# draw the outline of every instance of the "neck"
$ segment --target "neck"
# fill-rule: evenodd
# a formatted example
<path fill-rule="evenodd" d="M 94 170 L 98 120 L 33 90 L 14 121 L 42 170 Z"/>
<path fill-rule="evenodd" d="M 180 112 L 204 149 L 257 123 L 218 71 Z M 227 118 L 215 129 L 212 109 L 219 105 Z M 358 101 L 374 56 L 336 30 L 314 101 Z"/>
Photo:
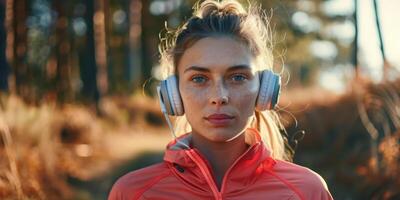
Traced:
<path fill-rule="evenodd" d="M 212 171 L 214 175 L 216 184 L 219 189 L 221 188 L 222 180 L 226 172 L 233 164 L 246 150 L 248 146 L 245 142 L 245 133 L 243 133 L 233 140 L 228 142 L 216 142 L 210 141 L 203 137 L 198 134 L 192 134 L 192 144 L 194 148 L 198 149 L 211 165 Z"/>

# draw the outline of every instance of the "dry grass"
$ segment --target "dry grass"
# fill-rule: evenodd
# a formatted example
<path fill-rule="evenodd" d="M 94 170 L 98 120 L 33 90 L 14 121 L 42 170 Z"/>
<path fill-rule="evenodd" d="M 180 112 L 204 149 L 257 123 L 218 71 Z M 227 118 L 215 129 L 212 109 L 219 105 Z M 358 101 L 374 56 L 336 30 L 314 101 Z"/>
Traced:
<path fill-rule="evenodd" d="M 2 142 L 1 152 L 8 156 L 2 157 L 0 176 L 1 198 L 16 196 L 20 199 L 30 198 L 37 199 L 44 199 L 61 196 L 67 198 L 72 196 L 72 190 L 67 184 L 65 180 L 68 176 L 81 177 L 85 178 L 90 173 L 82 169 L 95 163 L 98 159 L 108 155 L 101 147 L 102 145 L 99 139 L 100 130 L 92 116 L 82 108 L 74 106 L 66 106 L 60 110 L 54 105 L 48 104 L 38 107 L 28 106 L 15 97 L 10 97 L 2 100 L 0 115 Z"/>
<path fill-rule="evenodd" d="M 150 124 L 145 120 L 157 119 L 161 114 L 156 110 L 155 101 L 143 98 L 122 99 L 103 99 L 102 108 L 103 117 L 99 118 L 85 106 L 73 105 L 65 105 L 59 106 L 49 103 L 38 106 L 30 106 L 24 103 L 18 98 L 14 96 L 2 97 L 0 103 L 0 193 L 0 199 L 70 199 L 75 197 L 74 190 L 66 181 L 70 176 L 82 180 L 89 180 L 104 173 L 117 163 L 112 161 L 126 160 L 144 150 L 161 150 L 164 146 L 169 137 L 165 129 L 160 127 L 162 120 L 158 126 Z"/>
<path fill-rule="evenodd" d="M 303 141 L 299 145 L 295 158 L 296 162 L 317 170 L 328 180 L 331 189 L 338 199 L 352 198 L 359 199 L 392 199 L 399 198 L 400 178 L 400 139 L 400 80 L 377 85 L 369 84 L 358 85 L 344 95 L 334 95 L 315 89 L 311 92 L 299 93 L 294 92 L 281 102 L 293 101 L 294 103 L 287 107 L 285 111 L 281 111 L 281 115 L 284 119 L 288 131 L 291 136 L 303 129 L 306 133 Z M 302 95 L 297 96 L 292 94 Z M 315 96 L 309 94 L 316 94 Z"/>

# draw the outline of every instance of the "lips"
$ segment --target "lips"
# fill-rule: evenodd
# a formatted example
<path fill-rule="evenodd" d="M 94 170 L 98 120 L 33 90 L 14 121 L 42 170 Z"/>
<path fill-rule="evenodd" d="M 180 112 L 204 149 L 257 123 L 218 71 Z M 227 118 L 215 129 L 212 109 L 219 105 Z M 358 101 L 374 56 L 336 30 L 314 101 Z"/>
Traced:
<path fill-rule="evenodd" d="M 205 118 L 208 119 L 229 119 L 233 118 L 232 116 L 225 114 L 211 114 L 213 115 L 209 115 L 209 116 Z"/>
<path fill-rule="evenodd" d="M 233 121 L 234 117 L 226 114 L 212 114 L 205 118 L 212 126 L 220 127 L 222 126 L 226 126 L 230 124 Z"/>

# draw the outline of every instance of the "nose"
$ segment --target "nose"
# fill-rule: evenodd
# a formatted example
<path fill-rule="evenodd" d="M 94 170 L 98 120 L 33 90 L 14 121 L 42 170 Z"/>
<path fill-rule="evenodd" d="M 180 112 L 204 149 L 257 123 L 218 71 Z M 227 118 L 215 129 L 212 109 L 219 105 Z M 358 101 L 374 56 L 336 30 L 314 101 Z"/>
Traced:
<path fill-rule="evenodd" d="M 219 82 L 215 84 L 214 88 L 211 93 L 210 96 L 210 100 L 211 104 L 216 105 L 223 105 L 228 104 L 229 100 L 229 94 L 228 90 L 222 81 L 217 81 Z"/>

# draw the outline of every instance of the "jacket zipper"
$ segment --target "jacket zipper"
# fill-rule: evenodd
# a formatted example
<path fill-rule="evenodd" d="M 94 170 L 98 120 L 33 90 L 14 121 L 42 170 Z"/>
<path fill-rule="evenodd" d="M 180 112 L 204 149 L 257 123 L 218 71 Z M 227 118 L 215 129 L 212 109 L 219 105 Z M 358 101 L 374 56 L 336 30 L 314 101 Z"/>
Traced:
<path fill-rule="evenodd" d="M 202 158 L 195 152 L 189 151 L 185 151 L 190 158 L 199 166 L 201 171 L 206 179 L 206 180 L 210 187 L 216 200 L 222 200 L 222 195 L 225 188 L 226 182 L 226 180 L 229 174 L 232 169 L 242 157 L 244 157 L 250 150 L 254 148 L 255 144 L 249 148 L 237 159 L 235 161 L 229 168 L 225 174 L 223 178 L 221 187 L 221 191 L 218 191 L 218 189 L 216 185 L 213 177 L 208 169 L 208 168 Z"/>
<path fill-rule="evenodd" d="M 221 189 L 221 193 L 225 190 L 226 182 L 226 180 L 229 174 L 232 169 L 237 163 L 240 160 L 252 149 L 253 149 L 255 145 L 253 145 L 250 147 L 237 159 L 235 161 L 228 169 L 225 174 L 222 181 Z"/>
<path fill-rule="evenodd" d="M 216 200 L 222 200 L 222 196 L 217 187 L 212 176 L 202 160 L 197 153 L 192 153 L 192 151 L 185 151 L 190 158 L 198 165 L 200 169 L 211 189 Z"/>

